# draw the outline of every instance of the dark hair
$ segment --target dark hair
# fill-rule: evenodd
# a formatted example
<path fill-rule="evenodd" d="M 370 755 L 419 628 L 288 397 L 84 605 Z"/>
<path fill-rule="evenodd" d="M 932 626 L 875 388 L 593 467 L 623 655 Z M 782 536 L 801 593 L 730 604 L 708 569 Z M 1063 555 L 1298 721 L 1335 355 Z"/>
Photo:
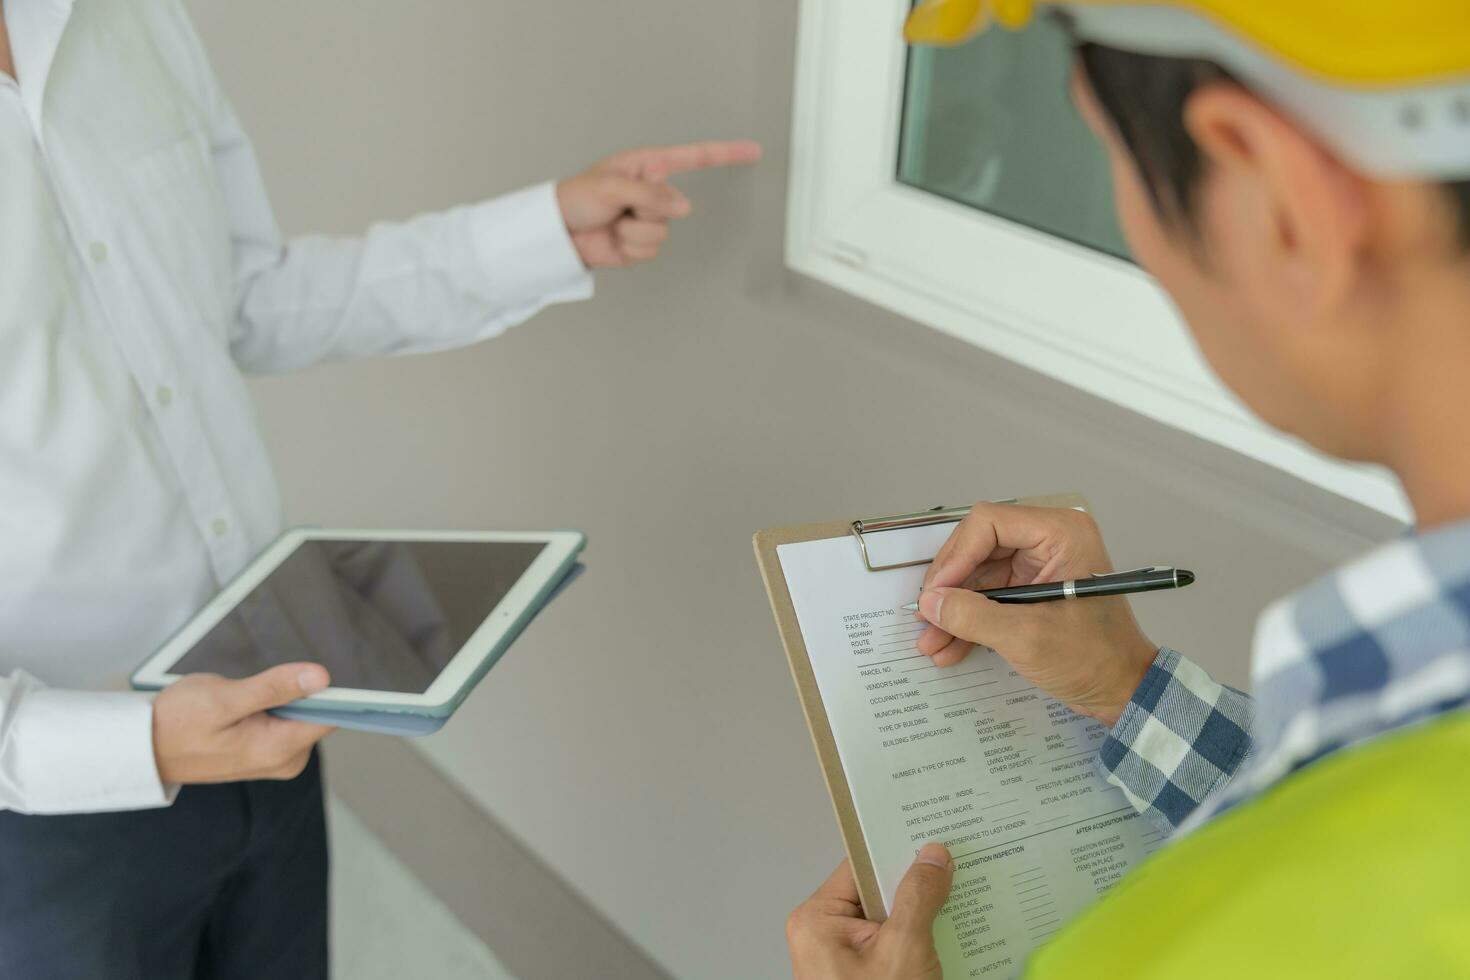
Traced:
<path fill-rule="evenodd" d="M 1103 110 L 1141 171 L 1150 199 L 1161 218 L 1193 230 L 1195 197 L 1204 165 L 1200 150 L 1182 123 L 1187 99 L 1200 87 L 1211 82 L 1234 80 L 1228 71 L 1210 60 L 1156 56 L 1128 52 L 1084 41 L 1076 46 L 1082 70 Z M 1461 242 L 1470 247 L 1470 180 L 1441 183 L 1457 218 Z"/>

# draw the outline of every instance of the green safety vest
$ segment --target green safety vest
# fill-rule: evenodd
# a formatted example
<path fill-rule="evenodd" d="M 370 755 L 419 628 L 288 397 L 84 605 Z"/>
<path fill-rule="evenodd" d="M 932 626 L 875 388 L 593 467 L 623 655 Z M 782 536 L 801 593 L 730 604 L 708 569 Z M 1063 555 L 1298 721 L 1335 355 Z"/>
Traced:
<path fill-rule="evenodd" d="M 1457 713 L 1325 758 L 1159 852 L 1054 937 L 1028 964 L 1027 978 L 1246 978 L 1250 980 L 1309 977 L 1438 978 L 1470 977 L 1470 712 Z"/>

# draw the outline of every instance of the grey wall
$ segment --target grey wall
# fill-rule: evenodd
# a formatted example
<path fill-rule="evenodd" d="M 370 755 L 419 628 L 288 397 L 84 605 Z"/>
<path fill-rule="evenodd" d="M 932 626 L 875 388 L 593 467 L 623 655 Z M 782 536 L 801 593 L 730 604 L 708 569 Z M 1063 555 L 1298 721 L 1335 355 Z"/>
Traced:
<path fill-rule="evenodd" d="M 1195 589 L 1138 602 L 1147 630 L 1241 684 L 1253 617 L 1266 601 L 1393 529 L 1360 509 L 783 272 L 779 258 L 795 5 L 788 0 L 692 0 L 384 3 L 347 0 L 195 2 L 201 30 L 257 146 L 285 228 L 344 231 L 565 173 L 623 145 L 737 134 L 763 138 L 770 154 L 759 170 L 686 179 L 697 208 L 657 266 L 600 276 L 596 301 L 552 310 L 500 340 L 460 353 L 319 369 L 255 386 L 294 520 L 331 524 L 505 528 L 576 526 L 589 532 L 589 574 L 537 624 L 447 728 L 417 746 L 676 977 L 768 977 L 784 972 L 783 917 L 839 860 L 840 845 L 750 553 L 750 533 L 761 527 L 1035 492 L 1079 489 L 1091 497 L 1119 563 L 1178 562 L 1201 574 Z"/>

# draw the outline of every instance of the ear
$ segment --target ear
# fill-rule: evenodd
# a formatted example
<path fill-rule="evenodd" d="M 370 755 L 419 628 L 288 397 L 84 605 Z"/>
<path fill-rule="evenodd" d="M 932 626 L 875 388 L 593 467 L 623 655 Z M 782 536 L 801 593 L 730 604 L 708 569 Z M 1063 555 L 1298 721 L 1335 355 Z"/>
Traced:
<path fill-rule="evenodd" d="M 1242 88 L 1228 83 L 1213 83 L 1194 92 L 1185 105 L 1184 124 L 1202 152 L 1210 178 L 1232 182 L 1232 200 L 1251 200 L 1255 227 L 1233 231 L 1250 238 L 1246 245 L 1259 250 L 1260 258 L 1276 264 L 1277 282 L 1293 293 L 1292 301 L 1298 312 L 1315 319 L 1349 301 L 1369 244 L 1370 205 L 1367 182 L 1317 143 L 1303 128 Z"/>

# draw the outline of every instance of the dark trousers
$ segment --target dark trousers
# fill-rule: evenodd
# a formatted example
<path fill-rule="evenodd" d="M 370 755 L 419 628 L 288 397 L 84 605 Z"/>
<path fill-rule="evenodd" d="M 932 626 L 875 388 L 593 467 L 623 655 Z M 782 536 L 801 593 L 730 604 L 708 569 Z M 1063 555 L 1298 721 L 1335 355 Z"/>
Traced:
<path fill-rule="evenodd" d="M 183 787 L 171 808 L 113 813 L 45 816 L 0 812 L 0 980 L 327 980 L 327 846 L 320 766 L 316 755 L 297 779 Z"/>

